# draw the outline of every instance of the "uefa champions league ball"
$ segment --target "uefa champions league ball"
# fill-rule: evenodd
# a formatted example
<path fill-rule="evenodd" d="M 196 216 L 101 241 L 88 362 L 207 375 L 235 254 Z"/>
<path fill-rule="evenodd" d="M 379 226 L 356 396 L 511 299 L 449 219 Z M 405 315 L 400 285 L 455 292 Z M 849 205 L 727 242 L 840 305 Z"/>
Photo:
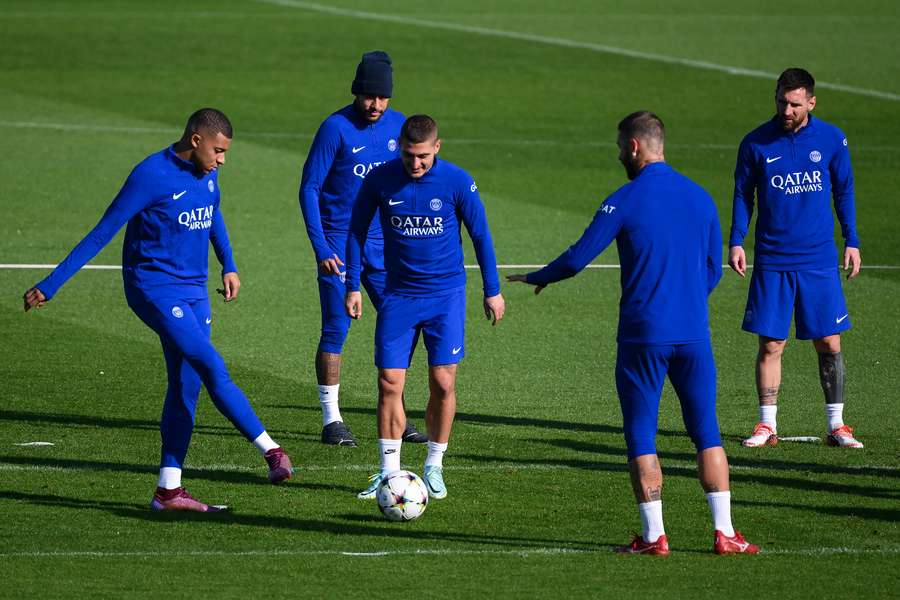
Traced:
<path fill-rule="evenodd" d="M 376 492 L 376 499 L 380 510 L 387 519 L 394 521 L 411 521 L 421 516 L 427 507 L 428 499 L 428 493 L 424 482 L 419 476 L 409 471 L 401 470 L 390 473 L 384 477 Z"/>

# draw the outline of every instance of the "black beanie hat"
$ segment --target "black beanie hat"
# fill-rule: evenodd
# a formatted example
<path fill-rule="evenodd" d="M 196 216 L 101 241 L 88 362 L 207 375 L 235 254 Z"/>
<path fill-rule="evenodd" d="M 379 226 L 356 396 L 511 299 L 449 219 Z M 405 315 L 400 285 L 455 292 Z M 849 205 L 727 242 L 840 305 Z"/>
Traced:
<path fill-rule="evenodd" d="M 351 93 L 355 95 L 369 95 L 386 97 L 390 98 L 392 94 L 392 62 L 388 54 L 382 51 L 373 51 L 364 54 L 356 70 L 356 75 L 351 87 Z"/>

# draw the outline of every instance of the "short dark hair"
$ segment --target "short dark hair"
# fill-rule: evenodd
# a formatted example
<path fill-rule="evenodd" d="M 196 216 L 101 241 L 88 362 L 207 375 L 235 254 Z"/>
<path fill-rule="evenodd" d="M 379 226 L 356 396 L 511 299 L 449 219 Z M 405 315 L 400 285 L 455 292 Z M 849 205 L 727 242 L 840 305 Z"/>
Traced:
<path fill-rule="evenodd" d="M 400 132 L 400 139 L 413 144 L 423 143 L 438 137 L 438 129 L 437 124 L 433 118 L 424 114 L 417 114 L 409 117 L 404 123 Z"/>
<path fill-rule="evenodd" d="M 789 68 L 782 72 L 777 81 L 776 88 L 776 93 L 782 90 L 787 91 L 804 88 L 809 96 L 815 96 L 815 81 L 812 75 L 804 69 L 795 67 L 796 68 Z"/>
<path fill-rule="evenodd" d="M 221 133 L 229 139 L 233 138 L 233 129 L 230 121 L 224 113 L 217 109 L 213 108 L 201 108 L 193 113 L 189 118 L 185 128 L 184 137 L 186 138 L 202 130 L 213 135 Z"/>
<path fill-rule="evenodd" d="M 658 142 L 662 146 L 665 140 L 665 128 L 661 119 L 654 113 L 647 111 L 637 111 L 628 115 L 619 122 L 618 129 L 620 136 L 630 139 L 632 138 Z"/>

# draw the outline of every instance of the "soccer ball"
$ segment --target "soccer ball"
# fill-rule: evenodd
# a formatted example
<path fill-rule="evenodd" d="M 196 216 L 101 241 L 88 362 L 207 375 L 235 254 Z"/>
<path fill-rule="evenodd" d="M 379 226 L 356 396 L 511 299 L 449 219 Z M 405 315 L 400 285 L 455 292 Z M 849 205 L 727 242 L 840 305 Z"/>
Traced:
<path fill-rule="evenodd" d="M 387 519 L 394 521 L 409 521 L 418 518 L 425 511 L 428 501 L 428 492 L 423 480 L 417 475 L 409 471 L 400 470 L 391 473 L 384 477 L 376 492 L 376 499 L 380 510 Z"/>

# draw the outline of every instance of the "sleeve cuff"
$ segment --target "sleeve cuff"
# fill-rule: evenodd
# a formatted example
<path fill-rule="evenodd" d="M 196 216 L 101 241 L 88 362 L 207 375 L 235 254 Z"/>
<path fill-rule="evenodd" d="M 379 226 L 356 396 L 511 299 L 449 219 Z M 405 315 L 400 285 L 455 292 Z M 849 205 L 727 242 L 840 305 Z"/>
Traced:
<path fill-rule="evenodd" d="M 734 233 L 733 232 L 729 238 L 728 244 L 729 248 L 736 246 L 743 246 L 744 236 L 740 236 Z"/>
<path fill-rule="evenodd" d="M 237 273 L 237 268 L 236 263 L 232 260 L 227 260 L 222 266 L 222 275 L 229 273 Z"/>

